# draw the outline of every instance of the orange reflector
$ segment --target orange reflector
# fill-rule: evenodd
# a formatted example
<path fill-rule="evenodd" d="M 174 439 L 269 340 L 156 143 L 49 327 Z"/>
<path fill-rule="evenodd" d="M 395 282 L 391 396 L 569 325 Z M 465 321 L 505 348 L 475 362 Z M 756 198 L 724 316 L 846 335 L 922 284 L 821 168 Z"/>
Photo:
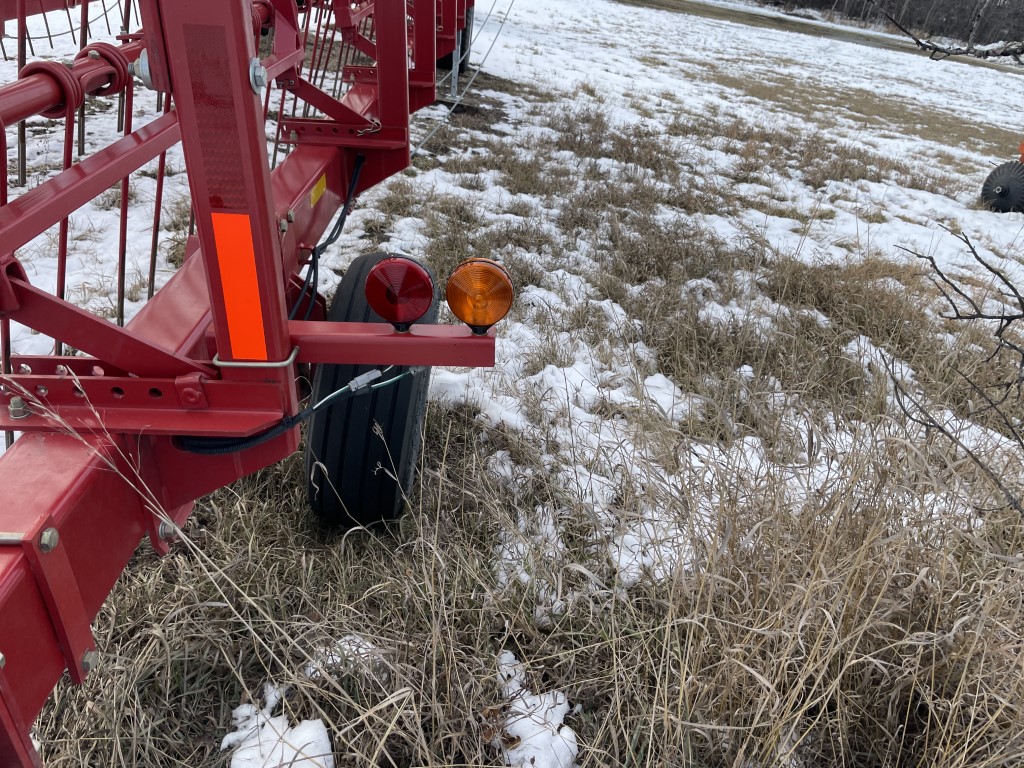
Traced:
<path fill-rule="evenodd" d="M 497 263 L 487 259 L 478 258 L 465 261 L 455 269 L 447 283 L 446 298 L 452 313 L 472 329 L 474 333 L 483 334 L 492 326 L 506 316 L 512 304 L 514 292 L 511 279 L 505 269 Z"/>
<path fill-rule="evenodd" d="M 224 309 L 226 315 L 231 356 L 235 359 L 261 361 L 268 359 L 265 331 L 250 219 L 246 214 L 212 212 L 212 217 L 217 263 L 221 280 Z"/>

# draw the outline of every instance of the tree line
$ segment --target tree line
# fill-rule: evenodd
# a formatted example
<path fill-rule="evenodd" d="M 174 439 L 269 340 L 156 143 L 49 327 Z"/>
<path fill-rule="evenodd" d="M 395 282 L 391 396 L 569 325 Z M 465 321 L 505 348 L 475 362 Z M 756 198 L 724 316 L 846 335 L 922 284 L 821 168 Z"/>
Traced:
<path fill-rule="evenodd" d="M 866 22 L 885 21 L 884 11 L 903 27 L 913 31 L 919 36 L 933 37 L 938 36 L 954 38 L 972 45 L 1024 40 L 1024 2 L 1020 0 L 880 0 L 876 3 L 865 0 L 759 0 L 765 4 L 786 7 L 790 9 L 803 8 L 835 13 Z"/>

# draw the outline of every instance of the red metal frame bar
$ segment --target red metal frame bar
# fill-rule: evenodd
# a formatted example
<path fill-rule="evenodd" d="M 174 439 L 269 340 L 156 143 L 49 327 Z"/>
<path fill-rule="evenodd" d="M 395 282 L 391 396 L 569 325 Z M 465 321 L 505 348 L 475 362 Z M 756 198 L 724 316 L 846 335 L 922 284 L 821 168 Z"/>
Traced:
<path fill-rule="evenodd" d="M 0 766 L 40 764 L 26 733 L 65 668 L 77 682 L 89 671 L 92 642 L 88 627 L 140 539 L 147 534 L 157 552 L 167 551 L 160 523 L 183 523 L 196 498 L 291 454 L 300 443 L 297 427 L 252 448 L 223 456 L 198 456 L 179 449 L 175 435 L 244 436 L 256 434 L 299 411 L 296 363 L 342 362 L 419 365 L 492 365 L 494 335 L 475 336 L 464 328 L 422 325 L 400 334 L 385 325 L 323 323 L 320 298 L 311 321 L 288 321 L 287 309 L 299 294 L 298 272 L 346 198 L 358 157 L 361 165 L 357 194 L 409 165 L 409 112 L 434 101 L 434 59 L 451 51 L 468 0 L 375 0 L 319 7 L 330 42 L 314 41 L 314 56 L 333 57 L 336 36 L 374 59 L 373 64 L 345 64 L 333 93 L 302 71 L 311 7 L 302 19 L 293 0 L 140 0 L 144 33 L 100 57 L 81 56 L 67 72 L 40 70 L 0 89 L 0 126 L 44 112 L 72 115 L 82 95 L 124 88 L 122 67 L 145 49 L 150 81 L 173 99 L 174 109 L 125 137 L 13 200 L 0 200 L 0 322 L 18 322 L 71 344 L 85 356 L 13 356 L 0 384 L 0 427 L 26 433 L 0 458 L 0 615 L 17 618 L 0 624 Z M 32 285 L 14 251 L 91 199 L 181 140 L 185 156 L 197 227 L 185 263 L 122 330 Z M 322 117 L 284 117 L 280 122 L 289 153 L 272 173 L 268 167 L 264 101 L 249 80 L 261 28 L 273 31 L 273 48 L 261 65 L 283 90 Z M 14 8 L 23 27 L 25 0 L 0 0 L 0 15 Z M 214 362 L 242 362 L 244 367 L 218 367 Z"/>

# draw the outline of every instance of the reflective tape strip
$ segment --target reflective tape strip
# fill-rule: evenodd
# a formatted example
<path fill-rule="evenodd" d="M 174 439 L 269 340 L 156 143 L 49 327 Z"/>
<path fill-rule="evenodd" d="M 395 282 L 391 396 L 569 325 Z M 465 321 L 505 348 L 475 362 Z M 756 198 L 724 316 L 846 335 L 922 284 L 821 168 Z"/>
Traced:
<path fill-rule="evenodd" d="M 246 360 L 267 360 L 267 349 L 251 229 L 250 216 L 243 214 L 213 212 L 212 219 L 218 265 L 224 299 L 232 358 Z"/>

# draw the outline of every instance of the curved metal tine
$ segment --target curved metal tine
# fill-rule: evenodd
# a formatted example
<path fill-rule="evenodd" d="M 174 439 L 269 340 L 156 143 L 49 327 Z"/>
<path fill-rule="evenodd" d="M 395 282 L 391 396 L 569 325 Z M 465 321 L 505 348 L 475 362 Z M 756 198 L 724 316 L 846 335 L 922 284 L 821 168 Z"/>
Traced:
<path fill-rule="evenodd" d="M 117 322 L 120 327 L 124 325 L 125 315 L 124 311 L 126 287 L 126 271 L 127 229 L 129 213 L 130 189 L 130 174 L 122 179 L 120 187 L 121 194 L 120 201 L 117 290 Z M 132 130 L 132 121 L 134 82 L 130 77 L 128 83 L 124 90 L 126 107 L 125 113 L 124 136 L 130 134 Z"/>
<path fill-rule="evenodd" d="M 19 10 L 17 22 L 17 66 L 19 71 L 27 64 L 26 50 L 27 38 L 27 24 L 25 10 L 23 3 L 19 3 Z M 27 140 L 26 122 L 21 120 L 18 124 L 18 187 L 24 187 L 27 182 L 27 167 L 26 162 Z"/>
<path fill-rule="evenodd" d="M 79 38 L 79 51 L 83 50 L 87 45 L 89 36 L 88 15 L 89 2 L 86 0 L 81 3 L 81 26 Z M 85 154 L 85 105 L 84 102 L 78 111 L 78 130 L 77 153 L 80 158 Z"/>
<path fill-rule="evenodd" d="M 58 266 L 56 294 L 60 299 L 66 299 L 66 275 L 68 248 L 69 224 L 69 217 L 65 217 L 59 222 L 58 237 Z M 63 152 L 63 171 L 71 168 L 74 145 L 75 123 L 75 109 L 71 108 L 67 110 L 65 118 L 65 136 Z M 55 339 L 54 349 L 57 356 L 61 356 L 63 352 L 63 344 L 59 339 Z"/>
<path fill-rule="evenodd" d="M 47 15 L 43 10 L 43 8 L 41 0 L 37 0 L 37 1 L 43 21 L 49 43 L 51 50 L 54 48 L 53 39 Z"/>
<path fill-rule="evenodd" d="M 164 179 L 166 171 L 166 151 L 160 154 L 158 161 L 156 184 L 153 226 L 148 277 L 147 299 L 151 299 L 155 291 L 156 268 L 161 220 Z M 163 113 L 167 114 L 170 110 L 170 94 L 163 94 Z"/>
<path fill-rule="evenodd" d="M 69 27 L 69 31 L 71 35 L 73 44 L 77 44 L 77 37 L 75 28 L 73 20 L 71 14 L 71 10 L 70 5 L 65 4 L 65 11 L 67 16 Z"/>

